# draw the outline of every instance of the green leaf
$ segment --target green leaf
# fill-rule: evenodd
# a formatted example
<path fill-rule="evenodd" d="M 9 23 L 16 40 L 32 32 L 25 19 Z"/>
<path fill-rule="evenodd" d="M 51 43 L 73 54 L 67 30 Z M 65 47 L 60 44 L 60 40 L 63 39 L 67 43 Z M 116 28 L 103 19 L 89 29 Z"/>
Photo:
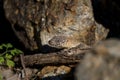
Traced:
<path fill-rule="evenodd" d="M 0 75 L 0 80 L 4 79 L 3 78 L 1 72 Z"/>
<path fill-rule="evenodd" d="M 8 48 L 12 48 L 14 46 L 12 44 L 8 43 L 6 44 L 4 44 L 0 45 L 0 49 L 3 49 L 3 47 Z"/>
<path fill-rule="evenodd" d="M 8 43 L 7 46 L 8 48 L 12 48 L 14 46 L 12 44 Z"/>
<path fill-rule="evenodd" d="M 0 57 L 0 63 L 1 65 L 4 61 L 4 59 L 1 55 Z"/>
<path fill-rule="evenodd" d="M 16 49 L 16 53 L 18 54 L 22 54 L 24 52 L 18 49 Z"/>
<path fill-rule="evenodd" d="M 15 56 L 13 55 L 17 54 L 15 52 L 15 50 L 12 50 L 10 51 L 11 55 Z"/>
<path fill-rule="evenodd" d="M 24 53 L 20 50 L 15 48 L 16 49 L 11 50 L 11 53 L 13 56 L 19 54 Z"/>
<path fill-rule="evenodd" d="M 13 56 L 7 53 L 5 55 L 6 60 L 7 59 L 12 59 Z"/>
<path fill-rule="evenodd" d="M 0 45 L 0 49 L 3 49 L 3 47 L 4 46 Z"/>
<path fill-rule="evenodd" d="M 7 45 L 6 44 L 2 44 L 3 47 L 7 47 Z"/>
<path fill-rule="evenodd" d="M 10 68 L 15 66 L 15 64 L 12 60 L 8 59 L 6 61 L 6 65 Z"/>

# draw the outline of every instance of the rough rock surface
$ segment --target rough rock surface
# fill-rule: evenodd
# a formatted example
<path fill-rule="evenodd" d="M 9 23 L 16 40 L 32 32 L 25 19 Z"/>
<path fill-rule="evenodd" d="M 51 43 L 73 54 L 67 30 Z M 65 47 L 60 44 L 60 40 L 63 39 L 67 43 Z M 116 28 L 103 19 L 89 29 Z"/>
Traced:
<path fill-rule="evenodd" d="M 120 72 L 120 40 L 114 39 L 110 39 L 112 40 L 107 40 L 100 43 L 96 45 L 94 49 L 90 53 L 86 54 L 86 55 L 83 60 L 78 66 L 76 70 L 76 79 L 79 80 L 119 80 L 120 78 L 119 74 Z"/>
<path fill-rule="evenodd" d="M 69 46 L 70 48 L 75 46 L 81 43 L 84 43 L 88 45 L 92 45 L 97 42 L 103 39 L 107 36 L 108 30 L 106 29 L 101 25 L 95 22 L 93 15 L 91 4 L 91 1 L 89 0 L 4 0 L 4 7 L 7 19 L 11 22 L 13 30 L 17 36 L 26 47 L 27 48 L 31 50 L 36 50 L 36 49 L 40 50 L 42 46 L 48 46 L 50 43 L 50 46 L 58 48 L 68 47 Z M 58 36 L 59 40 L 61 37 L 65 37 L 59 41 L 57 45 L 56 40 L 57 39 L 53 37 Z M 66 46 L 67 42 L 71 45 Z"/>
<path fill-rule="evenodd" d="M 48 67 L 44 67 L 40 72 L 38 72 L 37 76 L 38 74 L 39 78 L 41 78 L 54 77 L 60 75 L 64 75 L 69 73 L 71 70 L 71 68 L 66 66 L 58 66 L 60 67 L 54 66 L 46 66 Z M 61 76 L 61 77 L 62 77 L 63 76 Z"/>
<path fill-rule="evenodd" d="M 7 68 L 4 66 L 0 66 L 0 80 L 27 80 L 25 78 L 25 74 L 23 70 L 21 69 L 17 69 L 19 68 L 15 69 L 16 68 L 13 69 Z M 26 68 L 26 75 L 29 79 L 37 73 L 35 72 L 39 72 L 38 71 L 37 69 Z"/>

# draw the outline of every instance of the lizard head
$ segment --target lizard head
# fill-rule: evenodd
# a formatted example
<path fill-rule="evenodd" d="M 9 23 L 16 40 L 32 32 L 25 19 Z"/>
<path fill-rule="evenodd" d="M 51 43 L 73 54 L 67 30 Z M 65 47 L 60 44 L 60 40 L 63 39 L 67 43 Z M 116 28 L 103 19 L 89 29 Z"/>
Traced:
<path fill-rule="evenodd" d="M 48 42 L 50 46 L 57 48 L 64 48 L 65 43 L 67 43 L 67 39 L 66 36 L 55 36 L 50 40 L 48 41 L 50 42 Z"/>
<path fill-rule="evenodd" d="M 70 48 L 75 47 L 80 43 L 77 41 L 75 41 L 75 39 L 70 38 L 67 36 L 55 36 L 50 40 L 49 40 L 48 44 L 49 42 L 49 46 L 61 49 L 64 48 Z"/>

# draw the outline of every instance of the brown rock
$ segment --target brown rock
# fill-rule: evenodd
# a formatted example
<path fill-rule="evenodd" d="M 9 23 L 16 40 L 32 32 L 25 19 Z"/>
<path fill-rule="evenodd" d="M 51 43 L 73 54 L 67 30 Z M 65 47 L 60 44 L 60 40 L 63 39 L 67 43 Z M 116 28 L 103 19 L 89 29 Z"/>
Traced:
<path fill-rule="evenodd" d="M 39 73 L 38 71 L 38 76 L 41 78 L 49 77 L 54 76 L 63 75 L 64 73 L 64 75 L 70 72 L 71 70 L 71 68 L 66 66 L 58 66 L 60 67 L 54 66 L 48 66 L 44 67 Z"/>
<path fill-rule="evenodd" d="M 20 76 L 12 70 L 7 68 L 5 68 L 2 66 L 0 66 L 0 76 L 1 76 L 0 80 L 21 80 Z"/>
<path fill-rule="evenodd" d="M 107 40 L 100 43 L 96 45 L 93 51 L 92 50 L 90 55 L 90 52 L 88 55 L 87 53 L 83 60 L 78 66 L 76 70 L 76 71 L 75 75 L 77 80 L 119 80 L 120 78 L 119 74 L 120 72 L 120 61 L 119 63 L 120 59 L 120 40 L 114 39 L 109 39 L 111 40 Z"/>
<path fill-rule="evenodd" d="M 88 45 L 92 45 L 97 42 L 103 39 L 107 36 L 108 30 L 106 29 L 101 25 L 95 22 L 93 15 L 91 4 L 91 1 L 89 0 L 45 0 L 21 0 L 4 0 L 4 6 L 7 19 L 11 22 L 13 30 L 17 36 L 26 47 L 32 50 L 39 49 L 41 49 L 41 47 L 47 45 L 57 48 L 69 47 L 70 48 L 75 46 L 81 43 L 84 43 Z M 53 39 L 56 39 L 55 36 L 60 37 L 58 38 L 62 41 L 57 42 Z M 70 44 L 71 45 L 66 45 L 66 44 Z M 59 38 L 63 37 L 62 38 L 62 39 Z"/>

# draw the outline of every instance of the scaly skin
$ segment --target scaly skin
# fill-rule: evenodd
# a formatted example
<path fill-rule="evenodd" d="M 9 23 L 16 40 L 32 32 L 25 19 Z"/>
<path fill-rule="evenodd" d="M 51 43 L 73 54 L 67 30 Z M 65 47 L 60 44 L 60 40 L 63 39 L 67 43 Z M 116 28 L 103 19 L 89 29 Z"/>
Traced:
<path fill-rule="evenodd" d="M 49 42 L 50 46 L 57 48 L 69 48 L 74 47 L 80 44 L 78 41 L 68 37 L 64 36 L 54 36 Z"/>

